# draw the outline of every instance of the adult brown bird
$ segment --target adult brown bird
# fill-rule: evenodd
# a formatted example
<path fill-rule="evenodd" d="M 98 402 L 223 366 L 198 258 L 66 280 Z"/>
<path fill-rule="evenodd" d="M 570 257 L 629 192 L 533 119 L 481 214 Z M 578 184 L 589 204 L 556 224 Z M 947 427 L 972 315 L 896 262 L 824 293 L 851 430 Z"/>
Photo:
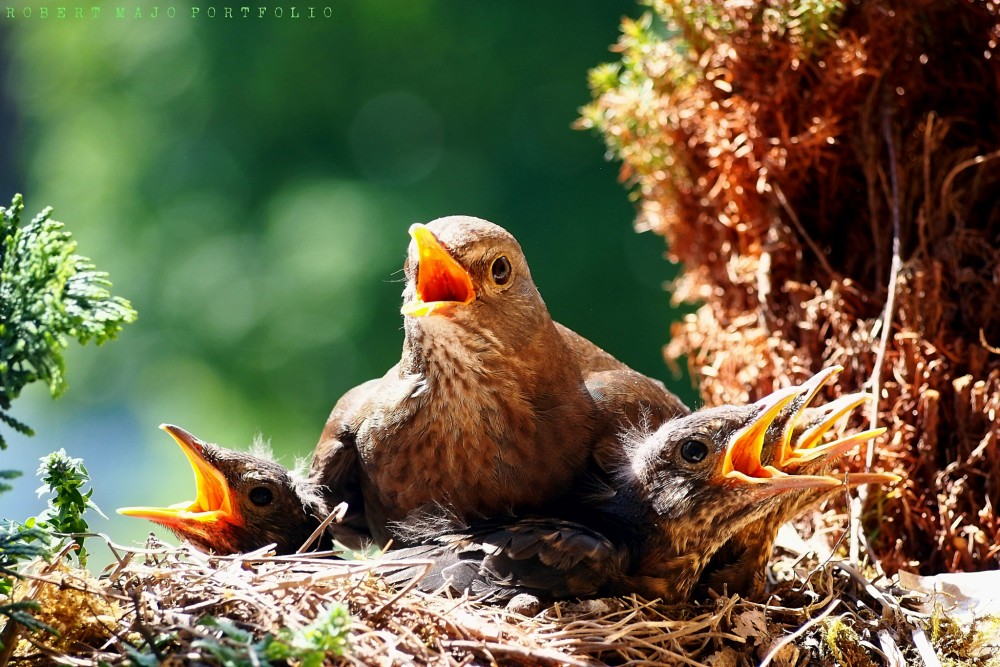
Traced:
<path fill-rule="evenodd" d="M 822 439 L 847 413 L 872 399 L 868 393 L 847 394 L 823 406 L 807 407 L 819 391 L 843 368 L 835 366 L 819 372 L 802 385 L 804 390 L 781 424 L 780 431 L 773 434 L 762 449 L 762 460 L 787 473 L 827 474 L 836 459 L 886 431 L 879 428 L 852 434 L 824 444 Z M 816 505 L 831 495 L 831 491 L 813 489 L 787 494 L 777 502 L 761 517 L 736 533 L 721 546 L 707 568 L 699 587 L 758 599 L 764 593 L 766 581 L 766 566 L 771 556 L 779 528 L 809 507 Z M 852 486 L 898 480 L 898 476 L 888 473 L 851 473 L 848 477 Z"/>
<path fill-rule="evenodd" d="M 180 427 L 164 424 L 160 427 L 172 436 L 190 462 L 195 476 L 196 500 L 163 507 L 131 507 L 119 509 L 119 514 L 147 519 L 166 527 L 203 550 L 223 554 L 252 551 L 274 543 L 277 554 L 291 554 L 304 544 L 329 512 L 319 488 L 300 475 L 287 469 L 264 455 L 234 451 L 202 441 Z"/>
<path fill-rule="evenodd" d="M 567 493 L 591 464 L 603 465 L 615 457 L 621 430 L 645 421 L 654 427 L 689 410 L 659 382 L 638 373 L 582 337 L 553 321 L 533 281 L 523 253 L 515 238 L 499 226 L 478 218 L 455 216 L 411 226 L 403 296 L 404 338 L 401 360 L 382 377 L 350 390 L 335 406 L 314 452 L 312 480 L 327 487 L 330 504 L 346 501 L 352 509 L 338 529 L 338 539 L 353 548 L 370 535 L 381 545 L 393 536 L 394 525 L 429 507 L 443 506 L 460 519 L 542 510 Z"/>
<path fill-rule="evenodd" d="M 646 437 L 634 437 L 625 449 L 625 458 L 614 477 L 615 495 L 604 510 L 618 518 L 618 531 L 596 530 L 590 525 L 536 517 L 509 522 L 491 521 L 448 532 L 433 524 L 424 532 L 427 544 L 387 555 L 391 558 L 411 557 L 432 560 L 433 568 L 419 583 L 426 590 L 444 587 L 474 595 L 488 602 L 504 602 L 521 593 L 552 599 L 636 593 L 674 603 L 687 599 L 717 549 L 771 512 L 793 493 L 843 488 L 845 481 L 832 475 L 787 474 L 762 462 L 760 454 L 783 434 L 783 423 L 795 419 L 807 402 L 801 400 L 810 387 L 795 387 L 775 393 L 750 406 L 721 406 L 671 420 Z M 404 568 L 391 576 L 397 584 L 416 574 L 420 568 Z M 867 482 L 890 482 L 894 476 L 870 475 Z M 830 448 L 817 454 L 817 460 L 837 454 Z M 784 409 L 795 401 L 797 409 Z M 854 445 L 865 440 L 860 434 Z"/>

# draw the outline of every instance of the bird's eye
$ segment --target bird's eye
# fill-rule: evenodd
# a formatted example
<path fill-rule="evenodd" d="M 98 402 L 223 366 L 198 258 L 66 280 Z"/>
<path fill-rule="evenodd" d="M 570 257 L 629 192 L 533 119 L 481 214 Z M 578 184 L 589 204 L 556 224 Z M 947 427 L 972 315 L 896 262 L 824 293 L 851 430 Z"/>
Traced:
<path fill-rule="evenodd" d="M 250 501 L 255 505 L 260 507 L 268 505 L 273 501 L 273 493 L 268 487 L 259 486 L 250 490 L 249 495 Z"/>
<path fill-rule="evenodd" d="M 700 463 L 706 458 L 709 452 L 708 446 L 704 443 L 698 440 L 691 439 L 684 442 L 681 447 L 680 452 L 683 459 L 690 463 Z"/>
<path fill-rule="evenodd" d="M 494 283 L 498 285 L 504 285 L 510 280 L 512 269 L 509 259 L 505 256 L 499 256 L 493 263 L 491 267 L 491 276 Z"/>

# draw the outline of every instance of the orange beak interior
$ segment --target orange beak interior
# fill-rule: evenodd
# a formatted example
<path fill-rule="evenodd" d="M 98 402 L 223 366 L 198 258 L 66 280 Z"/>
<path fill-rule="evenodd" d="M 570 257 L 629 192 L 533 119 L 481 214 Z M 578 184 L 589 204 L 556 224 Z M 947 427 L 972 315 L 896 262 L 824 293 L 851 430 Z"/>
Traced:
<path fill-rule="evenodd" d="M 777 391 L 759 401 L 756 405 L 758 413 L 752 422 L 732 436 L 727 448 L 723 465 L 723 475 L 727 478 L 777 491 L 799 488 L 819 488 L 846 484 L 850 486 L 873 483 L 894 483 L 900 481 L 900 477 L 891 473 L 852 473 L 841 478 L 830 475 L 791 474 L 788 469 L 816 459 L 831 460 L 855 448 L 860 444 L 886 432 L 884 427 L 850 435 L 830 443 L 820 444 L 824 435 L 844 416 L 870 398 L 868 394 L 861 393 L 844 396 L 820 408 L 822 417 L 792 442 L 796 422 L 822 387 L 843 368 L 836 366 L 822 371 L 800 386 Z M 786 422 L 775 457 L 775 465 L 762 465 L 761 458 L 765 435 L 775 419 L 786 407 L 792 411 Z"/>
<path fill-rule="evenodd" d="M 878 428 L 850 435 L 826 444 L 820 444 L 825 434 L 831 430 L 837 422 L 851 411 L 871 399 L 868 393 L 856 393 L 843 396 L 825 405 L 813 409 L 823 414 L 817 422 L 811 425 L 792 442 L 797 422 L 822 387 L 839 372 L 843 370 L 841 366 L 834 366 L 820 372 L 801 385 L 801 396 L 792 404 L 794 409 L 786 422 L 781 442 L 775 456 L 775 465 L 782 470 L 787 470 L 818 459 L 832 460 L 850 451 L 859 445 L 884 433 L 886 428 Z"/>
<path fill-rule="evenodd" d="M 783 409 L 809 390 L 807 386 L 796 386 L 774 392 L 756 403 L 757 414 L 751 422 L 733 435 L 728 443 L 723 463 L 722 476 L 739 484 L 750 484 L 762 491 L 777 492 L 797 489 L 826 488 L 842 485 L 842 481 L 834 476 L 789 474 L 771 466 L 762 465 L 761 456 L 766 432 Z"/>
<path fill-rule="evenodd" d="M 413 317 L 422 317 L 444 312 L 455 306 L 475 301 L 476 295 L 472 280 L 468 273 L 452 256 L 438 240 L 426 225 L 415 223 L 410 227 L 409 232 L 417 247 L 419 261 L 417 274 L 416 297 L 402 306 L 401 313 Z"/>
<path fill-rule="evenodd" d="M 231 524 L 242 524 L 242 520 L 233 501 L 233 493 L 222 472 L 204 458 L 202 442 L 192 434 L 177 426 L 164 424 L 159 427 L 172 436 L 190 462 L 194 473 L 196 486 L 196 497 L 194 501 L 181 502 L 167 507 L 128 507 L 117 510 L 122 515 L 147 519 L 181 532 L 200 532 L 199 528 L 222 521 Z"/>
<path fill-rule="evenodd" d="M 819 485 L 835 485 L 840 483 L 836 480 L 831 478 L 813 478 L 809 476 L 790 476 L 771 466 L 764 466 L 761 462 L 761 454 L 765 435 L 771 424 L 784 407 L 796 399 L 802 392 L 802 387 L 792 387 L 787 389 L 776 391 L 756 403 L 757 414 L 751 422 L 731 436 L 725 452 L 722 472 L 723 476 L 736 482 L 767 486 L 776 490 L 787 488 L 810 488 Z"/>
<path fill-rule="evenodd" d="M 857 393 L 843 396 L 823 407 L 824 417 L 817 423 L 811 426 L 799 436 L 794 447 L 785 452 L 778 465 L 783 468 L 794 466 L 821 458 L 832 459 L 848 452 L 864 442 L 883 434 L 887 429 L 878 428 L 851 435 L 826 444 L 820 444 L 823 437 L 838 421 L 852 410 L 870 400 L 871 396 L 865 393 Z"/>
<path fill-rule="evenodd" d="M 775 465 L 780 466 L 794 456 L 792 440 L 795 427 L 800 416 L 819 392 L 832 378 L 843 370 L 842 366 L 836 365 L 821 371 L 805 382 L 800 386 L 801 390 L 799 394 L 790 404 L 791 413 L 785 424 L 780 443 L 774 457 Z M 834 421 L 829 423 L 828 428 L 833 426 Z"/>

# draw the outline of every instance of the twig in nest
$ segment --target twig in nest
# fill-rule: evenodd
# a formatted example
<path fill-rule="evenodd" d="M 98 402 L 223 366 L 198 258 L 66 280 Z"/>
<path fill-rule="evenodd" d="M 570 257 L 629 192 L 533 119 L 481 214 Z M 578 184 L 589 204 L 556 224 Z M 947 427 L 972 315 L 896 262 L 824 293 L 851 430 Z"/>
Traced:
<path fill-rule="evenodd" d="M 892 636 L 887 629 L 881 629 L 877 634 L 882 651 L 887 663 L 887 667 L 906 667 L 905 657 Z"/>
<path fill-rule="evenodd" d="M 991 161 L 1000 157 L 1000 150 L 996 150 L 989 153 L 971 158 L 962 162 L 954 167 L 948 174 L 944 180 L 941 190 L 942 196 L 942 201 L 950 200 L 955 178 L 965 169 Z"/>
<path fill-rule="evenodd" d="M 834 599 L 819 615 L 803 624 L 800 628 L 793 633 L 783 638 L 775 644 L 767 654 L 758 667 L 766 667 L 777 655 L 785 646 L 791 643 L 801 636 L 811 628 L 826 618 L 840 603 L 841 599 Z"/>
<path fill-rule="evenodd" d="M 349 505 L 345 502 L 341 502 L 330 513 L 313 532 L 300 548 L 296 552 L 296 554 L 301 554 L 307 551 L 319 538 L 331 523 L 342 521 L 347 511 Z"/>
<path fill-rule="evenodd" d="M 157 645 L 155 633 L 144 621 L 143 617 L 141 593 L 138 589 L 133 589 L 128 592 L 132 600 L 135 613 L 135 618 L 132 626 L 135 630 L 142 637 L 147 647 L 161 665 L 164 661 L 164 657 Z M 135 645 L 129 643 L 134 649 Z"/>
<path fill-rule="evenodd" d="M 924 198 L 924 203 L 918 218 L 918 234 L 921 254 L 928 256 L 928 244 L 926 234 L 926 223 L 934 214 L 934 207 L 931 183 L 931 151 L 933 132 L 936 116 L 935 112 L 930 112 L 927 117 L 924 135 L 922 168 L 923 166 Z"/>
<path fill-rule="evenodd" d="M 401 599 L 416 587 L 419 582 L 430 573 L 434 565 L 434 561 L 428 560 L 415 560 L 411 561 L 405 561 L 407 565 L 419 566 L 424 568 L 422 572 L 412 578 L 395 596 L 385 603 L 373 614 L 373 618 L 378 618 L 387 610 L 392 607 Z"/>
<path fill-rule="evenodd" d="M 993 346 L 989 344 L 985 337 L 984 329 L 980 328 L 979 332 L 980 344 L 987 350 L 992 353 L 996 354 L 1000 354 L 1000 347 Z"/>
<path fill-rule="evenodd" d="M 871 392 L 874 397 L 869 406 L 869 420 L 870 428 L 875 428 L 877 423 L 881 396 L 881 376 L 892 328 L 898 279 L 901 268 L 901 253 L 900 246 L 901 228 L 899 204 L 898 166 L 896 161 L 895 142 L 891 129 L 888 109 L 884 109 L 881 116 L 883 136 L 886 143 L 889 161 L 892 224 L 893 228 L 892 255 L 885 307 L 882 319 L 879 344 L 871 376 Z M 851 529 L 850 558 L 855 565 L 860 562 L 861 528 L 861 510 L 868 494 L 868 485 L 863 485 L 858 488 L 858 495 L 850 504 L 850 525 Z M 865 441 L 865 471 L 870 472 L 875 456 L 875 447 L 873 441 Z M 874 563 L 876 556 L 870 552 L 870 556 Z"/>
<path fill-rule="evenodd" d="M 883 612 L 883 618 L 887 619 L 894 619 L 897 614 L 897 609 L 883 593 L 858 570 L 850 564 L 843 561 L 838 561 L 833 564 L 846 573 L 856 582 L 862 586 L 866 593 L 881 605 Z"/>
<path fill-rule="evenodd" d="M 913 629 L 911 634 L 914 642 L 914 646 L 926 667 L 942 667 L 941 663 L 929 641 L 923 629 L 918 627 Z"/>
<path fill-rule="evenodd" d="M 893 231 L 891 266 L 885 307 L 882 319 L 879 345 L 871 377 L 872 393 L 876 399 L 869 404 L 869 418 L 870 428 L 875 428 L 878 418 L 879 401 L 881 397 L 881 375 L 892 327 L 899 272 L 901 270 L 899 190 L 895 145 L 889 122 L 889 113 L 884 110 L 882 116 L 882 128 L 888 151 L 892 202 L 891 207 Z M 875 450 L 873 442 L 870 440 L 865 442 L 866 472 L 870 471 L 874 458 Z M 866 485 L 859 488 L 865 490 Z"/>
<path fill-rule="evenodd" d="M 593 663 L 576 660 L 569 656 L 560 653 L 541 650 L 537 648 L 528 648 L 505 644 L 489 642 L 458 640 L 446 640 L 441 643 L 446 648 L 460 648 L 475 652 L 489 655 L 496 654 L 505 654 L 517 657 L 525 661 L 529 664 L 550 663 L 575 667 L 590 667 Z"/>

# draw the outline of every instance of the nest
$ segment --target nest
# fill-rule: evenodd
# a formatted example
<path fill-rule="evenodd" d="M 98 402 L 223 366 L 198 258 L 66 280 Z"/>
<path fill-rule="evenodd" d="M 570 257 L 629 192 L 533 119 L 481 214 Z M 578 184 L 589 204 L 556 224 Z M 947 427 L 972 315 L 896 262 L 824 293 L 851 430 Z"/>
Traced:
<path fill-rule="evenodd" d="M 868 418 L 890 428 L 869 456 L 853 462 L 855 470 L 874 465 L 902 474 L 904 485 L 885 496 L 867 498 L 874 554 L 890 572 L 904 567 L 928 573 L 996 568 L 1000 562 L 1000 348 L 1000 5 L 990 0 L 821 1 L 808 3 L 652 0 L 652 11 L 639 21 L 626 20 L 617 47 L 622 60 L 591 72 L 595 101 L 584 110 L 581 125 L 600 129 L 639 203 L 638 227 L 662 234 L 683 273 L 672 289 L 675 300 L 698 308 L 673 327 L 665 356 L 674 363 L 685 355 L 707 403 L 745 402 L 794 383 L 833 363 L 845 367 L 839 383 L 848 392 L 864 386 L 878 397 L 877 411 Z"/>
<path fill-rule="evenodd" d="M 912 662 L 920 652 L 920 639 L 935 643 L 939 656 L 952 664 L 983 664 L 991 648 L 986 627 L 959 627 L 940 614 L 919 611 L 915 602 L 884 582 L 875 586 L 847 564 L 818 563 L 810 553 L 784 557 L 781 568 L 795 573 L 777 585 L 767 605 L 725 596 L 697 604 L 667 606 L 633 597 L 553 604 L 527 616 L 463 599 L 419 592 L 412 584 L 400 590 L 387 586 L 379 574 L 399 564 L 384 557 L 367 561 L 339 561 L 316 557 L 270 557 L 265 551 L 230 557 L 209 556 L 187 547 L 175 548 L 152 540 L 142 550 L 108 544 L 118 562 L 100 579 L 65 565 L 40 563 L 22 584 L 45 608 L 39 619 L 56 629 L 59 635 L 22 629 L 12 665 L 193 664 L 252 665 L 264 662 L 253 647 L 263 638 L 306 627 L 326 610 L 343 606 L 351 615 L 344 629 L 344 653 L 338 658 L 328 654 L 326 664 L 391 665 L 398 664 L 435 665 L 505 664 L 542 665 L 645 664 L 728 666 L 759 664 L 792 665 L 817 664 L 872 665 L 873 651 Z"/>

